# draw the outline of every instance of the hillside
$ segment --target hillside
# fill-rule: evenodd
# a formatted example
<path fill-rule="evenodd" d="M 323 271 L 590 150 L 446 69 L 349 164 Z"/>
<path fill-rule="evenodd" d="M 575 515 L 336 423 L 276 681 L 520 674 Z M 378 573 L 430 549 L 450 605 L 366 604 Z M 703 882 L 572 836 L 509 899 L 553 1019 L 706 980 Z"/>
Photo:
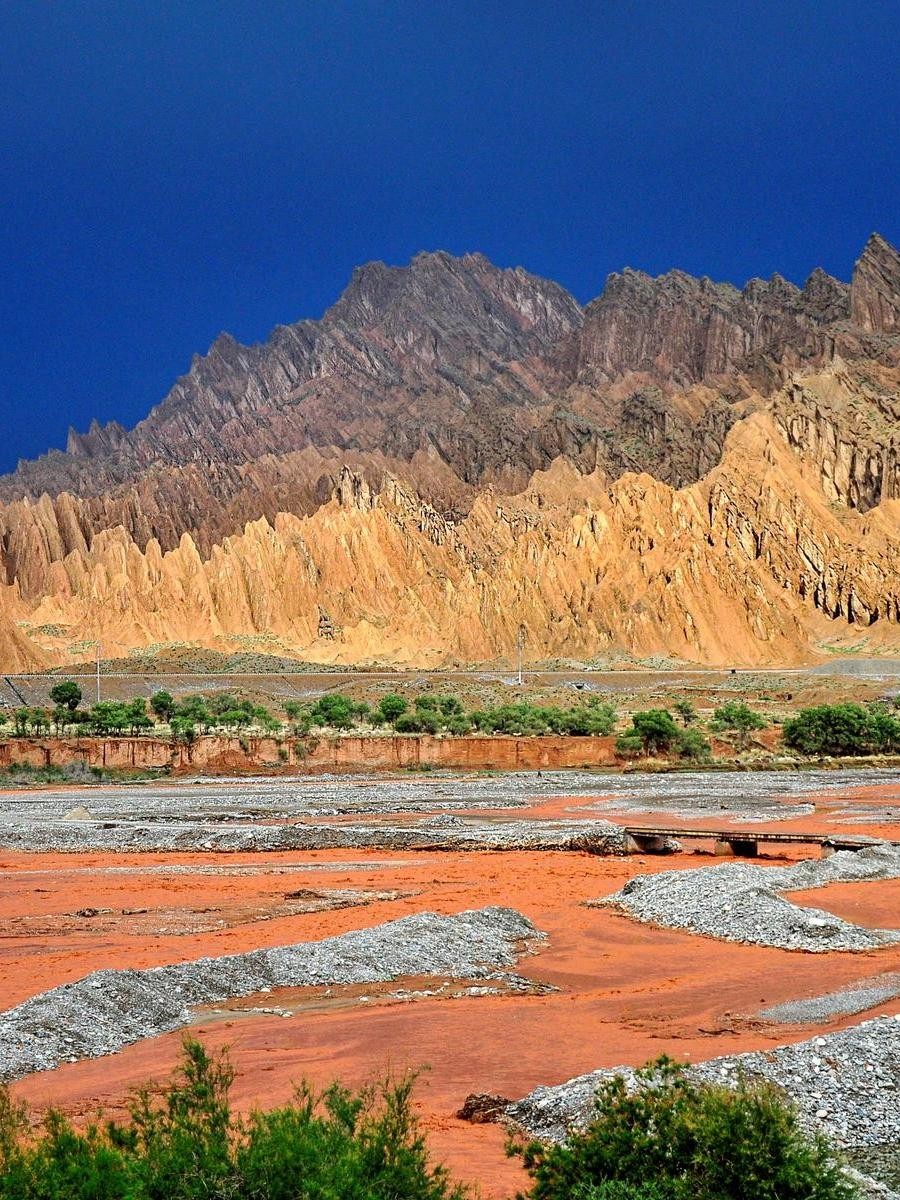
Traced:
<path fill-rule="evenodd" d="M 245 347 L 224 333 L 137 427 L 110 425 L 70 434 L 67 452 L 51 452 L 0 479 L 0 656 L 8 671 L 83 659 L 86 641 L 100 639 L 107 656 L 181 641 L 227 651 L 252 646 L 313 661 L 427 666 L 508 659 L 522 626 L 529 660 L 667 656 L 713 664 L 804 662 L 831 648 L 900 649 L 900 254 L 873 234 L 847 285 L 816 270 L 801 290 L 778 276 L 737 288 L 673 271 L 657 279 L 629 270 L 610 277 L 601 295 L 583 309 L 562 287 L 517 269 L 499 270 L 480 255 L 420 254 L 406 267 L 365 265 L 322 319 L 278 327 L 265 344 Z"/>

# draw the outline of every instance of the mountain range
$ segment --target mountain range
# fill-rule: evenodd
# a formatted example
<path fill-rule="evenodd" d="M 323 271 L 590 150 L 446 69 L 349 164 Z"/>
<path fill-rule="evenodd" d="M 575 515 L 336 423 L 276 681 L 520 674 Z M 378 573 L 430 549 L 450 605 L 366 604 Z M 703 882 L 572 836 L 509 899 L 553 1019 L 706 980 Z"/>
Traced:
<path fill-rule="evenodd" d="M 900 652 L 900 254 L 877 233 L 869 239 L 847 284 L 816 269 L 801 289 L 778 275 L 737 287 L 673 271 L 657 278 L 630 269 L 610 276 L 600 296 L 583 308 L 563 287 L 519 269 L 498 269 L 480 254 L 421 253 L 403 268 L 373 262 L 356 270 L 343 294 L 321 319 L 277 327 L 265 343 L 246 347 L 223 333 L 150 413 L 130 431 L 115 422 L 69 434 L 68 443 L 0 478 L 0 666 L 22 671 L 77 661 L 99 640 L 107 657 L 194 646 L 328 663 L 434 666 L 509 660 L 521 636 L 528 661 L 593 663 L 666 658 L 714 665 L 795 664 L 840 651 Z"/>

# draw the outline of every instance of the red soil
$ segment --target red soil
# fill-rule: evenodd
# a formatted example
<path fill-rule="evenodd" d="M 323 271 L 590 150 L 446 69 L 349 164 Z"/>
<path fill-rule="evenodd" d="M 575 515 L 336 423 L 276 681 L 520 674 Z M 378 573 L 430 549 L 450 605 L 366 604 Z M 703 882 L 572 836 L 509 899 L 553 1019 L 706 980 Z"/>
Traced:
<path fill-rule="evenodd" d="M 203 934 L 130 933 L 127 915 L 92 934 L 90 917 L 65 934 L 4 936 L 0 945 L 0 1008 L 99 967 L 145 966 L 329 936 L 425 909 L 448 913 L 489 904 L 505 904 L 521 910 L 550 935 L 548 944 L 518 965 L 521 973 L 561 989 L 544 997 L 512 995 L 398 1002 L 320 1003 L 288 1019 L 256 1014 L 203 1020 L 197 1025 L 211 1045 L 229 1044 L 238 1071 L 234 1095 L 240 1108 L 286 1100 L 293 1081 L 306 1077 L 321 1085 L 337 1076 L 354 1085 L 385 1071 L 430 1065 L 418 1084 L 419 1105 L 434 1149 L 463 1178 L 482 1181 L 485 1196 L 508 1197 L 522 1181 L 518 1166 L 504 1157 L 501 1129 L 463 1124 L 452 1116 L 470 1091 L 493 1091 L 516 1098 L 538 1084 L 557 1082 L 599 1066 L 641 1062 L 665 1051 L 681 1059 L 697 1059 L 807 1037 L 807 1028 L 764 1026 L 754 1016 L 760 1007 L 814 994 L 900 966 L 900 947 L 863 954 L 800 954 L 732 944 L 644 926 L 607 910 L 584 908 L 583 901 L 611 893 L 634 874 L 703 864 L 696 855 L 615 860 L 563 853 L 418 853 L 326 852 L 244 855 L 3 855 L 0 859 L 0 925 L 15 917 L 69 913 L 85 908 L 220 908 L 239 922 Z M 21 1081 L 14 1090 L 39 1108 L 52 1102 L 78 1115 L 120 1104 L 127 1089 L 149 1076 L 164 1077 L 177 1059 L 181 1034 L 143 1042 L 109 1058 L 75 1064 Z M 343 910 L 260 919 L 285 893 L 300 887 L 402 889 L 419 894 Z M 152 874 L 146 867 L 178 863 L 230 868 L 243 864 L 266 867 L 266 875 Z M 801 902 L 823 904 L 852 891 L 871 914 L 882 902 L 863 899 L 891 886 L 880 883 L 829 889 Z M 297 863 L 320 863 L 326 870 L 273 873 Z"/>
<path fill-rule="evenodd" d="M 846 920 L 868 928 L 900 928 L 900 880 L 886 880 L 875 883 L 843 883 L 830 885 L 824 888 L 790 893 L 788 898 L 799 905 L 814 907 L 828 911 Z"/>

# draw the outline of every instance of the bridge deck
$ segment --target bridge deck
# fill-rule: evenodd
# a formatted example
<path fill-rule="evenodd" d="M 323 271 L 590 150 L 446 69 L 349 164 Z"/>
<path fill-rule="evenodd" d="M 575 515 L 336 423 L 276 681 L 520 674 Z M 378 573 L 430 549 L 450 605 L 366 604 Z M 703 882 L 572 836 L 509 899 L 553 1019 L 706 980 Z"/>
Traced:
<path fill-rule="evenodd" d="M 704 829 L 626 825 L 624 831 L 635 839 L 646 838 L 675 838 L 681 840 L 713 839 L 720 842 L 737 843 L 779 843 L 808 844 L 832 847 L 839 849 L 857 850 L 884 840 L 860 835 L 839 835 L 835 834 L 727 828 Z"/>

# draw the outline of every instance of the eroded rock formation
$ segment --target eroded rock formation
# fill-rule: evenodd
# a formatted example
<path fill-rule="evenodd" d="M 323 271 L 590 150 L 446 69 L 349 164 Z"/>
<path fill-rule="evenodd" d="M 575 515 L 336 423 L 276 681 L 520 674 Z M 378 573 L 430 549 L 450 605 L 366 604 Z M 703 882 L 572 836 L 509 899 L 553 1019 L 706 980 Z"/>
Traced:
<path fill-rule="evenodd" d="M 801 290 L 778 276 L 737 288 L 674 272 L 655 280 L 632 270 L 610 277 L 602 296 L 583 310 L 562 288 L 518 270 L 498 270 L 480 255 L 419 254 L 405 269 L 372 264 L 356 272 L 342 298 L 318 321 L 280 327 L 264 345 L 245 347 L 223 334 L 154 411 L 130 432 L 115 423 L 70 436 L 67 453 L 53 452 L 0 480 L 0 657 L 8 670 L 84 657 L 86 641 L 101 638 L 107 654 L 173 642 L 275 650 L 312 660 L 433 665 L 507 657 L 523 625 L 531 660 L 667 655 L 711 663 L 796 661 L 862 637 L 888 651 L 900 644 L 900 256 L 877 234 L 870 239 L 847 286 L 816 270 Z"/>

